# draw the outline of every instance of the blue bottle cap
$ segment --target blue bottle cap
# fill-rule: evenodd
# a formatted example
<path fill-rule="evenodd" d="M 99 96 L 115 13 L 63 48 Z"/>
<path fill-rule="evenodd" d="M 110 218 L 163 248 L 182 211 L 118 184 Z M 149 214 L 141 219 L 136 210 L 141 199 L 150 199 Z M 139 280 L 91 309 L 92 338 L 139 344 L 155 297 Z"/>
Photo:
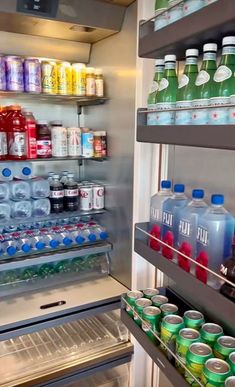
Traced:
<path fill-rule="evenodd" d="M 91 242 L 95 242 L 96 240 L 96 235 L 94 234 L 90 234 L 88 237 L 88 238 Z"/>
<path fill-rule="evenodd" d="M 10 177 L 11 175 L 11 170 L 8 168 L 4 168 L 2 171 L 2 175 L 5 177 Z"/>
<path fill-rule="evenodd" d="M 59 242 L 56 240 L 51 240 L 50 243 L 50 247 L 55 248 L 57 248 L 59 246 Z"/>
<path fill-rule="evenodd" d="M 7 252 L 9 256 L 13 256 L 16 252 L 17 251 L 15 247 L 14 246 L 10 246 L 7 248 Z"/>
<path fill-rule="evenodd" d="M 35 246 L 38 250 L 41 250 L 45 248 L 45 243 L 41 242 L 37 242 Z"/>
<path fill-rule="evenodd" d="M 81 236 L 77 236 L 75 240 L 76 240 L 76 243 L 81 244 L 83 244 L 85 242 L 85 238 Z"/>
<path fill-rule="evenodd" d="M 183 184 L 175 184 L 174 187 L 174 192 L 177 193 L 184 193 L 185 189 L 185 185 Z"/>
<path fill-rule="evenodd" d="M 65 246 L 69 246 L 72 242 L 72 240 L 70 238 L 66 237 L 63 239 L 63 243 Z"/>
<path fill-rule="evenodd" d="M 211 197 L 211 204 L 216 205 L 223 205 L 224 203 L 224 195 L 220 194 L 213 194 Z"/>
<path fill-rule="evenodd" d="M 167 180 L 162 180 L 161 183 L 161 188 L 164 189 L 170 189 L 171 187 L 171 181 Z"/>
<path fill-rule="evenodd" d="M 192 198 L 195 199 L 203 199 L 204 197 L 204 190 L 200 189 L 194 189 L 192 192 Z"/>
<path fill-rule="evenodd" d="M 31 169 L 28 167 L 24 167 L 22 170 L 22 174 L 26 176 L 29 176 L 31 173 Z"/>
<path fill-rule="evenodd" d="M 26 243 L 22 245 L 22 251 L 26 253 L 27 253 L 31 250 L 31 246 L 28 244 Z"/>
<path fill-rule="evenodd" d="M 104 231 L 103 230 L 100 234 L 100 239 L 102 240 L 106 240 L 108 237 L 108 233 Z"/>

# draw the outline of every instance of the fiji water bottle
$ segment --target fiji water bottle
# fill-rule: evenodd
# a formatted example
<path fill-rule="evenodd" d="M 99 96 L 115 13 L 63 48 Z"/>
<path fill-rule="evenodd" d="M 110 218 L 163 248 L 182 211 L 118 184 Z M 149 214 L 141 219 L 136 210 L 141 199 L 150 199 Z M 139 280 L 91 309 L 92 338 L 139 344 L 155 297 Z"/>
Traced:
<path fill-rule="evenodd" d="M 155 72 L 154 79 L 152 85 L 151 90 L 149 94 L 147 103 L 148 107 L 148 110 L 152 110 L 156 109 L 156 96 L 159 88 L 160 82 L 163 77 L 164 71 L 164 59 L 157 59 L 155 62 Z M 149 112 L 147 115 L 147 125 L 156 125 L 156 112 Z"/>
<path fill-rule="evenodd" d="M 149 233 L 153 236 L 159 239 L 161 238 L 162 215 L 162 209 L 164 201 L 173 196 L 171 189 L 171 182 L 168 180 L 163 180 L 161 183 L 161 187 L 160 191 L 151 197 L 150 208 L 150 229 Z M 149 243 L 150 247 L 156 251 L 160 251 L 161 247 L 160 243 L 154 239 L 150 237 Z"/>
<path fill-rule="evenodd" d="M 14 168 L 14 177 L 18 179 L 24 180 L 28 180 L 32 178 L 32 164 L 29 162 L 22 162 L 18 163 L 15 163 Z"/>
<path fill-rule="evenodd" d="M 206 267 L 219 274 L 221 264 L 228 258 L 231 257 L 232 251 L 232 245 L 234 234 L 234 217 L 223 207 L 224 203 L 224 196 L 217 194 L 211 196 L 211 205 L 203 215 L 199 219 L 197 231 L 197 256 L 196 261 Z M 215 288 L 219 288 L 221 284 L 220 280 L 215 276 L 209 273 L 204 269 L 198 266 L 196 266 L 195 274 L 198 279 L 205 283 L 206 283 Z"/>
<path fill-rule="evenodd" d="M 192 258 L 196 258 L 196 242 L 198 222 L 201 215 L 203 215 L 207 209 L 207 204 L 203 201 L 204 195 L 204 191 L 200 189 L 194 189 L 192 192 L 192 201 L 188 203 L 187 207 L 180 208 L 178 212 L 177 224 L 178 232 L 177 249 L 182 253 Z M 185 271 L 190 272 L 191 262 L 179 254 L 178 255 L 178 263 Z"/>
<path fill-rule="evenodd" d="M 0 181 L 11 181 L 13 179 L 13 175 L 12 164 L 10 163 L 1 163 L 0 168 Z"/>
<path fill-rule="evenodd" d="M 161 237 L 162 241 L 168 245 L 172 247 L 177 245 L 178 236 L 177 223 L 177 218 L 178 214 L 177 213 L 179 209 L 186 206 L 188 202 L 188 199 L 184 192 L 186 187 L 182 184 L 175 184 L 173 197 L 168 199 L 164 201 L 163 205 Z M 162 254 L 167 258 L 172 260 L 174 255 L 173 251 L 168 246 L 162 246 Z"/>

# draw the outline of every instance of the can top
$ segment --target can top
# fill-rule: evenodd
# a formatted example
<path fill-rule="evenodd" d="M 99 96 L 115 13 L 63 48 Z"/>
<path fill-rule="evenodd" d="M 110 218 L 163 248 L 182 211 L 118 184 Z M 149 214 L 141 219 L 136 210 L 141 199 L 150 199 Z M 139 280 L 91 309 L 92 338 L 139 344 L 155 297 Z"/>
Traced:
<path fill-rule="evenodd" d="M 189 310 L 184 313 L 184 317 L 187 319 L 194 320 L 204 320 L 204 317 L 202 313 L 198 311 L 194 310 Z"/>
<path fill-rule="evenodd" d="M 199 355 L 201 357 L 207 357 L 207 356 L 212 354 L 212 351 L 209 345 L 202 343 L 193 343 L 189 348 L 189 350 L 192 354 L 197 355 Z"/>
<path fill-rule="evenodd" d="M 183 321 L 182 317 L 181 317 L 177 315 L 168 315 L 164 317 L 162 321 L 168 324 L 174 325 L 178 325 L 183 323 Z"/>
<path fill-rule="evenodd" d="M 154 296 L 159 294 L 159 290 L 158 290 L 154 288 L 147 288 L 143 290 L 143 294 L 146 296 L 150 297 L 150 298 Z"/>
<path fill-rule="evenodd" d="M 59 65 L 65 67 L 70 67 L 71 65 L 71 63 L 66 61 L 60 61 L 56 63 L 58 64 L 56 65 Z"/>
<path fill-rule="evenodd" d="M 37 125 L 48 125 L 48 121 L 44 120 L 38 120 L 37 123 Z"/>
<path fill-rule="evenodd" d="M 205 369 L 206 369 L 211 372 L 217 374 L 225 374 L 229 372 L 230 372 L 230 366 L 223 360 L 216 358 L 212 358 L 208 360 L 207 360 L 205 364 Z"/>
<path fill-rule="evenodd" d="M 50 122 L 50 125 L 53 126 L 62 126 L 62 121 L 60 120 L 54 120 Z"/>
<path fill-rule="evenodd" d="M 148 317 L 153 316 L 151 317 L 156 316 L 161 314 L 161 313 L 160 309 L 156 307 L 152 306 L 148 306 L 144 308 L 143 313 L 146 316 L 150 316 Z"/>
<path fill-rule="evenodd" d="M 77 130 L 75 131 L 81 132 L 81 129 L 78 127 L 68 127 L 67 129 L 68 131 L 72 131 Z"/>
<path fill-rule="evenodd" d="M 86 73 L 89 74 L 94 74 L 95 72 L 95 68 L 93 67 L 87 67 L 86 69 Z"/>
<path fill-rule="evenodd" d="M 204 325 L 203 323 L 201 330 L 204 332 L 217 335 L 218 334 L 223 333 L 223 331 L 222 327 L 217 324 L 211 323 L 205 323 Z"/>
<path fill-rule="evenodd" d="M 178 311 L 178 307 L 176 305 L 168 303 L 164 303 L 166 304 L 161 305 L 161 307 L 160 307 L 163 313 L 164 312 L 176 312 Z"/>
<path fill-rule="evenodd" d="M 86 65 L 83 63 L 73 63 L 72 66 L 73 67 L 77 69 L 80 69 L 81 70 L 86 68 Z"/>
<path fill-rule="evenodd" d="M 103 70 L 100 68 L 96 68 L 95 71 L 95 75 L 103 75 Z"/>
<path fill-rule="evenodd" d="M 134 300 L 140 298 L 144 297 L 143 296 L 143 293 L 139 291 L 135 290 L 127 292 L 127 297 Z"/>
<path fill-rule="evenodd" d="M 227 378 L 225 382 L 225 387 L 235 387 L 235 376 L 230 376 L 232 377 Z"/>
<path fill-rule="evenodd" d="M 235 352 L 231 352 L 233 353 L 230 353 L 229 358 L 230 362 L 235 365 Z"/>
<path fill-rule="evenodd" d="M 160 295 L 156 295 L 151 298 L 152 302 L 160 304 L 160 303 L 163 304 L 168 303 L 168 298 L 166 296 Z"/>
<path fill-rule="evenodd" d="M 230 336 L 222 336 L 218 338 L 217 343 L 221 346 L 227 348 L 234 348 L 235 350 L 235 338 Z"/>
<path fill-rule="evenodd" d="M 103 131 L 94 131 L 94 136 L 104 136 L 104 134 L 103 134 L 104 132 Z M 106 132 L 105 133 L 106 133 Z M 106 135 L 106 134 L 105 134 Z"/>
<path fill-rule="evenodd" d="M 136 306 L 140 307 L 144 307 L 151 306 L 152 304 L 151 300 L 149 300 L 145 298 L 138 298 L 135 303 L 136 305 Z"/>
<path fill-rule="evenodd" d="M 184 328 L 180 330 L 179 335 L 181 337 L 188 340 L 194 340 L 199 338 L 200 336 L 199 332 L 197 330 L 189 328 Z"/>

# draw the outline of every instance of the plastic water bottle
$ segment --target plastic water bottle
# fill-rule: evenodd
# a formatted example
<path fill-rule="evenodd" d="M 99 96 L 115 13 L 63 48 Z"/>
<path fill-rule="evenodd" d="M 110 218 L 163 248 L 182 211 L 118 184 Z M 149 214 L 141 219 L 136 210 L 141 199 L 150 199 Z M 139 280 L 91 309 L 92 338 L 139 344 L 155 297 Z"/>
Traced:
<path fill-rule="evenodd" d="M 31 241 L 31 245 L 34 250 L 42 250 L 46 248 L 46 244 L 44 240 L 44 237 L 38 233 L 39 234 L 36 234 L 32 237 L 30 243 Z"/>
<path fill-rule="evenodd" d="M 32 216 L 37 217 L 44 217 L 49 215 L 50 213 L 51 207 L 50 200 L 47 198 L 43 198 L 45 199 L 41 199 L 33 200 L 31 201 L 32 207 Z"/>
<path fill-rule="evenodd" d="M 9 163 L 1 163 L 0 168 L 0 181 L 11 181 L 13 178 L 12 164 L 8 162 Z"/>
<path fill-rule="evenodd" d="M 0 201 L 8 201 L 10 196 L 10 188 L 8 183 L 0 183 Z"/>
<path fill-rule="evenodd" d="M 104 241 L 108 239 L 108 233 L 105 228 L 102 227 L 98 225 L 96 226 L 95 226 L 91 228 L 91 232 L 94 232 L 96 236 L 97 240 L 99 240 Z"/>
<path fill-rule="evenodd" d="M 35 199 L 45 198 L 49 197 L 50 193 L 50 185 L 48 180 L 40 178 L 36 178 L 30 181 L 31 193 L 31 197 Z"/>
<path fill-rule="evenodd" d="M 67 247 L 71 245 L 73 242 L 72 237 L 71 239 L 70 233 L 66 232 L 62 232 L 58 234 L 58 239 L 60 243 Z"/>
<path fill-rule="evenodd" d="M 3 241 L 2 246 L 3 250 L 5 254 L 11 257 L 15 255 L 17 251 L 17 242 L 13 240 L 8 240 L 4 242 Z"/>
<path fill-rule="evenodd" d="M 196 258 L 196 242 L 198 222 L 200 217 L 204 214 L 208 207 L 204 200 L 204 191 L 201 189 L 194 189 L 192 192 L 192 199 L 187 206 L 179 209 L 177 223 L 178 233 L 177 248 L 179 251 L 192 258 Z M 192 267 L 194 272 L 195 267 L 192 266 L 190 261 L 183 257 L 179 253 L 178 258 L 178 263 L 185 271 L 189 272 L 191 267 Z"/>
<path fill-rule="evenodd" d="M 211 205 L 203 215 L 199 219 L 197 231 L 197 256 L 196 261 L 208 268 L 219 274 L 221 264 L 228 258 L 231 257 L 232 251 L 232 245 L 234 233 L 234 218 L 224 207 L 224 196 L 219 194 L 214 194 L 211 198 Z M 203 282 L 215 288 L 219 288 L 221 284 L 220 280 L 216 277 L 209 273 L 204 269 L 197 266 L 196 269 L 196 277 Z"/>
<path fill-rule="evenodd" d="M 31 251 L 31 244 L 29 239 L 27 238 L 19 238 L 19 240 L 17 242 L 17 249 L 19 252 L 23 252 L 27 254 L 28 253 Z"/>
<path fill-rule="evenodd" d="M 14 177 L 18 179 L 27 180 L 31 179 L 32 177 L 33 170 L 32 165 L 30 162 L 19 162 L 21 163 L 16 163 L 14 164 L 13 173 Z"/>
<path fill-rule="evenodd" d="M 32 215 L 32 206 L 31 201 L 23 200 L 19 202 L 10 201 L 11 207 L 11 214 L 12 218 L 19 219 L 30 218 Z"/>
<path fill-rule="evenodd" d="M 9 200 L 8 202 L 6 202 L 0 203 L 0 222 L 2 223 L 9 220 L 11 215 L 11 204 Z"/>
<path fill-rule="evenodd" d="M 55 249 L 59 247 L 60 243 L 58 239 L 58 238 L 59 237 L 54 234 L 46 234 L 48 235 L 44 235 L 43 239 L 46 245 L 47 246 L 51 248 Z"/>
<path fill-rule="evenodd" d="M 9 184 L 10 188 L 10 198 L 15 201 L 19 201 L 23 200 L 30 199 L 30 186 L 28 182 L 21 180 L 17 181 L 13 181 Z"/>
<path fill-rule="evenodd" d="M 178 231 L 176 226 L 177 224 L 177 210 L 182 207 L 185 207 L 189 201 L 187 197 L 184 193 L 186 187 L 182 184 L 175 184 L 174 189 L 174 193 L 173 197 L 168 199 L 164 201 L 163 206 L 162 220 L 161 239 L 170 246 L 177 246 L 178 235 Z M 163 246 L 162 249 L 162 253 L 165 257 L 169 259 L 173 259 L 174 253 L 169 247 Z"/>
<path fill-rule="evenodd" d="M 150 231 L 149 231 L 151 235 L 159 239 L 161 238 L 162 215 L 162 209 L 164 201 L 169 198 L 173 196 L 171 189 L 171 182 L 168 180 L 163 180 L 161 183 L 161 188 L 159 192 L 152 196 L 150 204 Z M 155 240 L 152 238 L 150 238 L 149 243 L 151 248 L 157 251 L 160 251 L 161 247 L 160 243 Z"/>
<path fill-rule="evenodd" d="M 82 232 L 82 235 L 85 239 L 85 243 L 95 242 L 97 241 L 97 237 L 96 234 L 92 228 L 84 228 Z"/>

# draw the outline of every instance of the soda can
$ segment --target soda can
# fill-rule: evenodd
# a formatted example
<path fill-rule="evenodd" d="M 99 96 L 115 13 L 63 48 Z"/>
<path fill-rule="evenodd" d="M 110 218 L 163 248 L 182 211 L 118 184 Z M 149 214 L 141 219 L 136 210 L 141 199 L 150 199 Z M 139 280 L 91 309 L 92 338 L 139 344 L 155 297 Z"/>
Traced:
<path fill-rule="evenodd" d="M 153 303 L 149 300 L 145 298 L 140 298 L 135 301 L 134 310 L 135 308 L 134 315 L 134 319 L 136 323 L 140 326 L 142 325 L 142 321 L 140 320 L 139 316 L 142 318 L 143 309 L 146 307 L 153 305 L 151 304 Z"/>
<path fill-rule="evenodd" d="M 81 132 L 80 128 L 72 127 L 67 129 L 68 143 L 68 156 L 72 157 L 81 156 L 82 151 L 81 148 Z"/>
<path fill-rule="evenodd" d="M 177 357 L 182 363 L 186 365 L 186 354 L 188 350 L 188 349 L 192 343 L 200 341 L 200 334 L 197 330 L 189 328 L 184 328 L 182 329 L 181 329 L 176 339 L 176 353 Z M 176 366 L 183 375 L 185 371 L 185 370 L 182 366 L 179 361 L 176 360 Z"/>
<path fill-rule="evenodd" d="M 57 69 L 56 62 L 50 61 L 42 61 L 41 65 L 42 83 L 42 92 L 48 94 L 57 94 Z"/>
<path fill-rule="evenodd" d="M 229 357 L 230 353 L 235 352 L 235 338 L 230 336 L 220 336 L 217 340 L 214 346 L 214 353 L 216 357 L 222 359 L 222 360 L 226 360 Z"/>
<path fill-rule="evenodd" d="M 212 323 L 205 323 L 207 324 L 203 324 L 200 331 L 202 341 L 206 343 L 212 347 L 213 348 L 218 338 L 223 335 L 223 328 L 220 326 L 216 324 Z"/>
<path fill-rule="evenodd" d="M 63 127 L 58 125 L 58 126 L 53 125 L 51 128 L 51 132 L 52 152 L 52 156 L 55 157 L 65 157 L 68 155 L 67 136 L 67 129 Z"/>
<path fill-rule="evenodd" d="M 162 316 L 164 317 L 168 315 L 178 314 L 178 307 L 174 304 L 166 303 L 162 305 L 161 305 L 160 309 L 161 309 Z"/>
<path fill-rule="evenodd" d="M 162 295 L 155 295 L 157 296 L 153 296 L 151 299 L 152 302 L 154 306 L 158 307 L 162 307 L 160 306 L 169 302 L 167 301 L 169 301 L 167 297 Z"/>
<path fill-rule="evenodd" d="M 230 377 L 226 379 L 225 383 L 225 387 L 235 387 L 235 376 L 230 376 Z"/>
<path fill-rule="evenodd" d="M 207 344 L 201 343 L 194 343 L 192 344 L 191 344 L 186 354 L 186 366 L 189 371 L 200 381 L 202 373 L 203 367 L 207 360 L 213 357 L 212 350 Z M 193 378 L 186 370 L 185 372 L 185 378 L 188 383 L 192 386 L 198 386 L 198 384 Z"/>
<path fill-rule="evenodd" d="M 82 156 L 86 158 L 90 158 L 94 156 L 93 143 L 94 138 L 93 133 L 92 131 L 86 128 L 85 127 L 82 131 Z"/>
<path fill-rule="evenodd" d="M 168 315 L 163 318 L 161 325 L 161 339 L 166 346 L 174 352 L 175 352 L 175 346 L 176 338 L 180 330 L 184 328 L 184 322 L 182 317 L 172 314 L 173 315 Z M 161 347 L 164 352 L 167 352 L 167 348 L 161 343 Z M 171 356 L 168 352 L 168 357 L 171 358 Z"/>
<path fill-rule="evenodd" d="M 0 90 L 6 90 L 6 61 L 3 55 L 0 55 Z"/>
<path fill-rule="evenodd" d="M 151 301 L 152 297 L 153 297 L 159 294 L 159 290 L 154 288 L 147 288 L 143 290 L 144 297 L 150 299 Z"/>
<path fill-rule="evenodd" d="M 143 297 L 143 293 L 141 291 L 135 290 L 133 291 L 128 291 L 126 295 L 126 300 L 129 305 L 134 308 L 136 300 Z M 126 304 L 126 310 L 128 314 L 132 317 L 133 317 L 133 312 L 131 308 Z"/>
<path fill-rule="evenodd" d="M 58 94 L 63 95 L 71 95 L 72 93 L 72 71 L 71 64 L 68 62 L 58 62 L 57 65 L 57 78 Z"/>
<path fill-rule="evenodd" d="M 94 185 L 93 188 L 93 209 L 97 209 L 97 210 L 105 208 L 104 207 L 104 187 L 100 185 Z"/>
<path fill-rule="evenodd" d="M 72 91 L 73 95 L 80 96 L 85 96 L 86 94 L 86 68 L 85 64 L 81 63 L 74 63 L 72 66 Z"/>
<path fill-rule="evenodd" d="M 184 313 L 184 319 L 185 327 L 199 330 L 201 327 L 205 322 L 203 314 L 201 312 L 194 310 L 189 310 Z"/>
<path fill-rule="evenodd" d="M 26 92 L 39 93 L 41 93 L 41 65 L 38 59 L 30 58 L 26 58 L 24 62 L 24 87 Z"/>
<path fill-rule="evenodd" d="M 214 358 L 207 360 L 203 368 L 202 376 L 201 378 L 202 384 L 208 387 L 220 386 L 224 386 L 225 382 L 228 377 L 232 375 L 230 366 L 223 360 L 215 358 Z"/>
<path fill-rule="evenodd" d="M 235 352 L 231 352 L 233 353 L 230 353 L 229 358 L 228 357 L 227 361 L 231 368 L 231 370 L 234 376 L 235 374 Z"/>
<path fill-rule="evenodd" d="M 154 332 L 159 335 L 160 327 L 161 316 L 161 312 L 159 308 L 153 306 L 149 306 L 144 308 L 142 314 L 142 320 L 143 318 L 144 322 L 142 322 L 142 329 L 153 342 L 156 343 L 157 339 L 154 334 L 150 331 L 150 329 Z"/>
<path fill-rule="evenodd" d="M 24 91 L 23 67 L 23 62 L 21 58 L 16 56 L 7 56 L 5 57 L 6 65 L 6 74 L 7 90 L 12 91 L 20 91 L 20 92 Z"/>
<path fill-rule="evenodd" d="M 80 200 L 80 210 L 84 211 L 88 211 L 93 209 L 93 187 L 91 186 L 82 186 L 81 185 L 79 194 Z"/>

